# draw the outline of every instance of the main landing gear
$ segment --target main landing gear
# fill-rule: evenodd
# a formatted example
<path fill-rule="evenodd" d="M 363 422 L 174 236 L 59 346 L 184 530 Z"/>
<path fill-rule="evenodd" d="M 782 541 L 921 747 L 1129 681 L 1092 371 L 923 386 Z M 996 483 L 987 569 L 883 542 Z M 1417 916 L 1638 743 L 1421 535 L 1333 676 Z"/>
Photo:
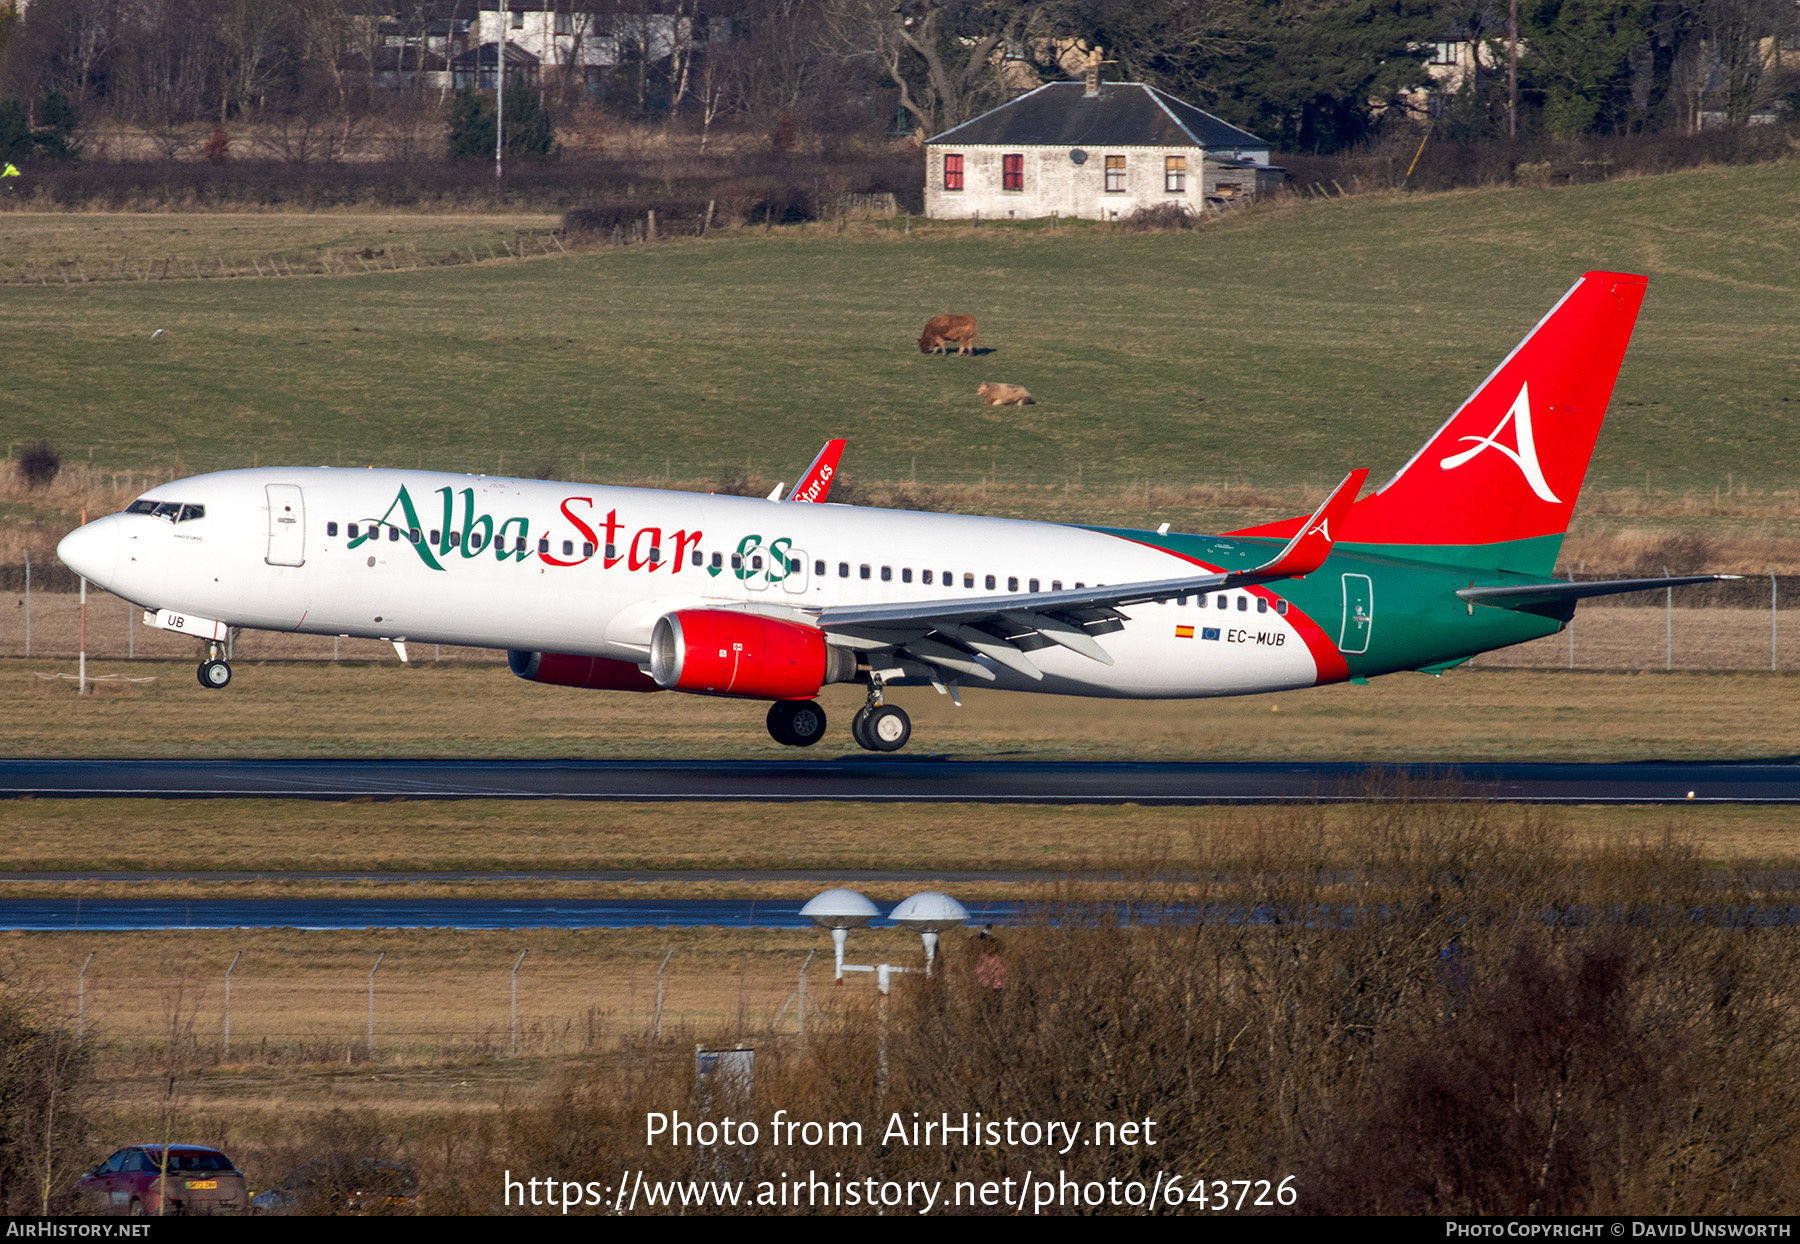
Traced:
<path fill-rule="evenodd" d="M 910 739 L 911 728 L 909 716 L 898 706 L 884 704 L 881 683 L 875 680 L 871 685 L 868 702 L 852 719 L 851 732 L 854 741 L 863 749 L 881 752 L 893 752 L 902 749 Z"/>
<path fill-rule="evenodd" d="M 222 689 L 229 685 L 232 675 L 229 663 L 219 657 L 219 644 L 210 645 L 208 659 L 200 663 L 197 669 L 197 677 L 201 686 L 213 690 Z"/>
<path fill-rule="evenodd" d="M 813 745 L 824 737 L 827 727 L 827 716 L 822 706 L 816 700 L 788 700 L 772 703 L 768 714 L 767 723 L 770 734 L 778 742 L 788 746 L 805 747 Z"/>

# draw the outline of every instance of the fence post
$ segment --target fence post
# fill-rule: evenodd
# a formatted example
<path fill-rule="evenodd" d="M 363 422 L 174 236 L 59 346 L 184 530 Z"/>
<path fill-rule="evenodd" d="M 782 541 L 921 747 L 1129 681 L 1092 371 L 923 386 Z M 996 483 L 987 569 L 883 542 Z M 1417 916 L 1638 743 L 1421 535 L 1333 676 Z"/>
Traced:
<path fill-rule="evenodd" d="M 28 548 L 23 551 L 25 570 L 25 654 L 28 658 L 31 653 L 31 566 Z"/>
<path fill-rule="evenodd" d="M 804 1037 L 805 1027 L 806 1009 L 808 1002 L 806 988 L 806 971 L 817 951 L 811 951 L 800 968 L 797 993 L 799 1006 L 798 1015 L 797 1036 Z"/>
<path fill-rule="evenodd" d="M 511 974 L 511 1004 L 510 1021 L 511 1043 L 511 1055 L 516 1057 L 517 1051 L 517 976 L 528 951 L 522 950 Z"/>
<path fill-rule="evenodd" d="M 1777 660 L 1778 656 L 1777 641 L 1778 632 L 1777 587 L 1777 579 L 1772 566 L 1769 571 L 1771 586 L 1771 671 L 1778 669 Z"/>
<path fill-rule="evenodd" d="M 1665 617 L 1665 638 L 1666 642 L 1665 657 L 1665 671 L 1672 670 L 1672 586 L 1665 589 L 1666 596 Z M 1665 564 L 1663 577 L 1668 578 L 1670 572 Z"/>
<path fill-rule="evenodd" d="M 367 1043 L 368 1055 L 372 1061 L 374 1055 L 373 1037 L 374 1017 L 374 997 L 375 975 L 385 955 L 385 950 L 379 953 L 369 975 L 368 984 L 368 1006 Z"/>
<path fill-rule="evenodd" d="M 655 1009 L 653 1024 L 653 1040 L 659 1040 L 661 1035 L 661 1019 L 663 1004 L 664 972 L 674 951 L 670 950 L 666 955 L 658 969 Z"/>
<path fill-rule="evenodd" d="M 90 952 L 78 975 L 78 1002 L 77 1045 L 82 1042 L 84 1034 L 85 990 L 85 974 L 91 964 L 96 952 Z"/>
<path fill-rule="evenodd" d="M 230 1031 L 230 995 L 232 974 L 241 956 L 241 949 L 235 955 L 225 974 L 224 991 L 223 1054 L 228 1057 L 229 1053 Z"/>

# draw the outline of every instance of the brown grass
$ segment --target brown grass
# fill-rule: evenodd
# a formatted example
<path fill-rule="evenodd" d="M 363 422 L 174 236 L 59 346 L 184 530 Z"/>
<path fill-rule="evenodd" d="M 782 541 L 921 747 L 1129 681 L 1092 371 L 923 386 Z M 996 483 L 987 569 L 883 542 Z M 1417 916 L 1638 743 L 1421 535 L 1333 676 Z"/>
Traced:
<path fill-rule="evenodd" d="M 305 1158 L 346 1150 L 412 1162 L 437 1212 L 501 1209 L 501 1171 L 606 1184 L 640 1167 L 648 1178 L 775 1179 L 810 1169 L 856 1179 L 1135 1179 L 1181 1171 L 1246 1178 L 1294 1176 L 1298 1213 L 1787 1213 L 1800 1165 L 1790 929 L 1734 930 L 1724 916 L 1747 905 L 1791 907 L 1778 877 L 1740 869 L 1720 872 L 1658 824 L 1591 842 L 1559 812 L 1441 803 L 1401 790 L 1342 815 L 1312 808 L 1240 810 L 1141 858 L 1128 921 L 1075 886 L 1049 891 L 1038 915 L 987 944 L 966 933 L 947 936 L 937 977 L 900 976 L 882 1036 L 867 978 L 834 989 L 813 966 L 821 1004 L 804 1041 L 768 1029 L 807 950 L 829 946 L 819 932 L 165 933 L 106 938 L 34 935 L 6 939 L 13 976 L 67 989 L 85 952 L 99 945 L 87 996 L 102 1061 L 95 1156 L 167 1119 L 188 1138 L 226 1147 L 261 1187 Z M 713 1101 L 717 1114 L 862 1122 L 864 1146 L 645 1146 L 647 1111 L 701 1111 L 690 1048 L 697 1042 L 753 1045 L 757 1077 L 747 1098 Z M 975 1147 L 878 1143 L 892 1112 L 1079 1122 L 1155 1119 L 1157 1146 L 1082 1145 L 1063 1155 L 1006 1143 Z M 271 1035 L 226 1063 L 217 1056 L 218 978 L 236 948 L 232 1033 Z M 528 946 L 519 1002 L 530 1036 L 520 1059 L 504 1057 L 507 971 Z M 855 958 L 917 962 L 912 934 L 853 934 Z M 359 1061 L 368 968 L 379 949 L 376 1061 Z M 648 1032 L 655 966 L 673 946 L 663 1041 Z M 1168 903 L 1205 905 L 1205 924 L 1169 918 Z M 1174 865 L 1198 880 L 1157 879 Z"/>
<path fill-rule="evenodd" d="M 813 882 L 670 880 L 651 882 L 452 882 L 423 879 L 334 883 L 280 877 L 284 871 L 412 872 L 578 870 L 764 870 L 771 869 L 1097 872 L 1122 869 L 1238 822 L 1235 809 L 1086 806 L 592 803 L 549 801 L 320 802 L 261 800 L 32 800 L 0 803 L 0 871 L 194 871 L 202 878 L 181 882 L 4 882 L 0 894 L 70 897 L 405 897 L 526 895 L 537 897 L 808 897 L 822 886 Z M 1677 808 L 1570 808 L 1562 821 L 1571 851 L 1609 851 L 1649 828 L 1668 830 L 1708 860 L 1758 860 L 1776 868 L 1800 859 L 1800 827 L 1789 810 L 1750 806 L 1686 806 Z M 1006 898 L 1020 889 L 999 879 L 957 883 L 957 893 Z M 875 898 L 899 900 L 924 883 L 886 882 L 861 886 Z M 1356 822 L 1356 813 L 1341 807 L 1320 810 L 1321 823 L 1334 833 Z M 273 873 L 259 882 L 204 881 L 209 871 Z"/>
<path fill-rule="evenodd" d="M 1800 742 L 1791 707 L 1793 674 L 1659 673 L 1634 675 L 1476 669 L 1433 678 L 1410 674 L 1258 697 L 1162 702 L 1069 699 L 999 692 L 967 692 L 961 710 L 929 689 L 901 689 L 895 697 L 915 719 L 913 750 L 957 757 L 1136 759 L 1328 759 L 1457 762 L 1488 758 L 1528 759 L 1741 758 L 1794 755 Z M 71 658 L 0 661 L 0 751 L 35 756 L 310 756 L 789 757 L 795 754 L 767 737 L 761 704 L 701 697 L 597 693 L 528 684 L 491 665 L 425 662 L 403 667 L 392 657 L 378 664 L 240 663 L 229 691 L 203 690 L 188 664 L 89 660 L 89 674 L 157 678 L 80 698 L 72 682 L 39 680 L 37 673 L 76 673 Z M 854 687 L 831 686 L 821 698 L 834 722 L 831 735 L 808 758 L 856 754 L 843 728 L 862 698 Z M 1754 619 L 1752 612 L 1719 610 L 1716 615 Z"/>

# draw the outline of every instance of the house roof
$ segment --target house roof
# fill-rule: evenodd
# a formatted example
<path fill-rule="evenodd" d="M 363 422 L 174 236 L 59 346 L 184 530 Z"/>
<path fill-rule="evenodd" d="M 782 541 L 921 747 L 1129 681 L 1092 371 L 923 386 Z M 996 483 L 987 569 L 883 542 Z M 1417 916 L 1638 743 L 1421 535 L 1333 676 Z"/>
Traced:
<path fill-rule="evenodd" d="M 927 140 L 928 144 L 951 142 L 969 145 L 1066 146 L 1182 146 L 1269 149 L 1270 143 L 1145 83 L 1104 83 L 1097 96 L 1088 98 L 1084 81 L 1052 82 Z"/>
<path fill-rule="evenodd" d="M 488 42 L 460 54 L 453 59 L 452 64 L 459 69 L 466 69 L 478 63 L 483 66 L 492 66 L 496 59 L 496 43 Z M 508 41 L 505 51 L 505 59 L 508 66 L 523 67 L 539 66 L 540 57 Z"/>

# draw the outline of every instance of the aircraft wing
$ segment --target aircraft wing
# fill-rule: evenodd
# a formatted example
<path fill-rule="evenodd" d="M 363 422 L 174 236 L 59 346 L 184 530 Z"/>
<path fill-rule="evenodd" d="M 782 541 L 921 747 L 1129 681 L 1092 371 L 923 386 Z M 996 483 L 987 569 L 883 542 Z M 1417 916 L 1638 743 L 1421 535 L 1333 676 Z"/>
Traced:
<path fill-rule="evenodd" d="M 826 503 L 846 441 L 840 437 L 828 441 L 786 499 L 791 502 Z"/>
<path fill-rule="evenodd" d="M 835 643 L 867 652 L 891 651 L 925 664 L 991 681 L 995 674 L 975 659 L 980 655 L 1036 680 L 1043 676 L 1026 654 L 1056 644 L 1108 666 L 1114 663 L 1094 636 L 1119 631 L 1128 617 L 1119 610 L 1132 605 L 1310 575 L 1326 561 L 1334 541 L 1332 530 L 1354 501 L 1368 471 L 1352 472 L 1273 560 L 1245 571 L 1204 571 L 1165 579 L 1040 592 L 832 607 L 808 612 Z"/>

